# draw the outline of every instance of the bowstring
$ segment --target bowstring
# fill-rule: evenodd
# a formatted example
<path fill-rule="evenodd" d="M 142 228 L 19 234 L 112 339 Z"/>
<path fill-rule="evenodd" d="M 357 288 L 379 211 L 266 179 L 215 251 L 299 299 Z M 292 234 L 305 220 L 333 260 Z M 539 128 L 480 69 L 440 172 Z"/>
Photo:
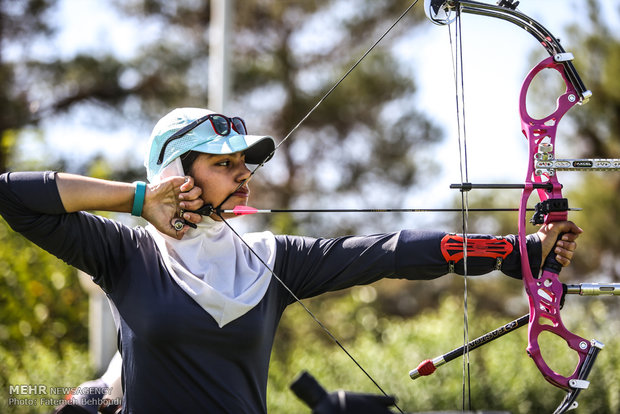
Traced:
<path fill-rule="evenodd" d="M 379 390 L 385 397 L 390 397 L 378 383 L 363 367 L 349 351 L 344 346 L 338 339 L 318 318 L 284 282 L 275 272 L 231 225 L 220 213 L 217 213 L 220 218 L 225 224 L 236 236 L 263 265 L 279 283 L 303 309 L 317 324 L 321 329 L 354 363 L 363 373 Z M 405 414 L 399 406 L 394 401 L 393 405 L 401 414 Z"/>
<path fill-rule="evenodd" d="M 454 35 L 448 24 L 455 89 L 456 120 L 459 157 L 459 167 L 461 184 L 469 183 L 468 174 L 467 140 L 465 108 L 465 99 L 462 32 L 461 17 L 461 8 L 456 7 L 456 29 Z M 468 252 L 467 248 L 468 238 L 468 216 L 469 212 L 468 201 L 468 192 L 461 189 L 462 228 L 463 240 L 463 281 L 464 285 L 463 302 L 463 342 L 462 395 L 462 409 L 471 410 L 471 395 L 469 347 L 468 284 Z"/>
<path fill-rule="evenodd" d="M 357 67 L 409 12 L 420 0 L 415 0 L 404 11 L 344 74 L 317 102 L 308 112 L 274 148 L 268 156 L 250 172 L 250 175 L 239 184 L 236 189 L 232 192 L 216 207 L 213 210 L 222 220 L 227 226 L 248 248 L 251 253 L 269 270 L 272 275 L 286 290 L 292 297 L 310 316 L 320 327 L 339 347 L 371 381 L 380 391 L 385 396 L 390 397 L 377 382 L 361 365 L 331 332 L 290 289 L 262 259 L 234 229 L 222 216 L 220 212 L 223 204 L 239 189 L 245 185 L 253 178 L 255 174 L 293 134 L 331 94 L 349 75 Z M 405 414 L 395 402 L 394 406 L 401 414 Z"/>
<path fill-rule="evenodd" d="M 418 2 L 420 0 L 414 0 L 405 10 L 383 33 L 363 54 L 334 84 L 316 103 L 302 118 L 284 137 L 274 148 L 263 161 L 259 164 L 251 171 L 249 176 L 241 182 L 238 186 L 216 209 L 221 207 L 228 199 L 233 194 L 252 179 L 257 171 L 264 166 L 266 162 L 270 160 L 275 153 L 294 133 L 314 112 L 332 93 L 359 65 L 392 30 L 408 13 Z"/>

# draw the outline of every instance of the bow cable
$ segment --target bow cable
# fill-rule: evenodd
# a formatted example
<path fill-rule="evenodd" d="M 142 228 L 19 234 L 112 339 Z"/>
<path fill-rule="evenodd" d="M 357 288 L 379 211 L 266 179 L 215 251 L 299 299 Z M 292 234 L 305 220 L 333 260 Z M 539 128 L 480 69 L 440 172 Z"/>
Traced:
<path fill-rule="evenodd" d="M 469 181 L 468 174 L 467 140 L 466 127 L 463 56 L 463 51 L 461 17 L 461 8 L 456 6 L 456 31 L 452 34 L 451 25 L 448 25 L 455 89 L 456 120 L 459 157 L 459 167 L 461 183 L 464 189 Z M 463 281 L 464 285 L 463 302 L 463 362 L 462 385 L 462 410 L 471 410 L 471 396 L 469 347 L 468 298 L 468 252 L 467 248 L 468 240 L 468 217 L 469 213 L 468 200 L 468 192 L 461 190 L 462 231 L 463 237 Z"/>

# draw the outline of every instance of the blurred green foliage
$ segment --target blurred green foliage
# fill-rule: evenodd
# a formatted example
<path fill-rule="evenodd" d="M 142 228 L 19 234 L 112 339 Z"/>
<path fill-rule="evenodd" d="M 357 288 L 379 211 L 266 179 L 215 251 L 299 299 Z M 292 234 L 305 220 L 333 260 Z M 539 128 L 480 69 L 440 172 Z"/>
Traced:
<path fill-rule="evenodd" d="M 26 341 L 24 349 L 18 352 L 12 352 L 0 346 L 0 360 L 3 361 L 0 370 L 0 412 L 16 414 L 45 413 L 51 413 L 54 409 L 65 397 L 67 389 L 76 387 L 93 374 L 88 362 L 88 353 L 81 347 L 69 342 L 62 342 L 58 347 L 57 351 L 44 345 L 38 340 L 34 338 Z M 10 387 L 23 386 L 44 386 L 44 392 L 32 392 L 28 394 L 22 394 Z M 17 402 L 12 402 L 10 398 L 36 402 L 36 406 L 21 405 Z M 42 389 L 37 387 L 37 391 Z"/>
<path fill-rule="evenodd" d="M 0 303 L 0 345 L 8 351 L 23 350 L 27 342 L 34 337 L 43 345 L 60 352 L 60 342 L 65 341 L 84 345 L 87 340 L 87 328 L 88 298 L 79 285 L 75 270 L 33 244 L 22 236 L 12 231 L 4 220 L 0 219 Z"/>
<path fill-rule="evenodd" d="M 88 331 L 87 326 L 88 304 L 87 296 L 80 287 L 75 270 L 33 244 L 22 236 L 12 231 L 4 220 L 0 218 L 0 362 L 0 412 L 7 412 L 8 398 L 20 396 L 9 395 L 10 385 L 27 384 L 42 384 L 48 386 L 75 387 L 93 374 L 88 359 L 87 341 Z M 14 406 L 8 409 L 10 413 L 51 412 L 53 407 L 39 407 L 34 410 L 30 407 Z M 63 398 L 63 395 L 49 395 L 53 398 Z"/>

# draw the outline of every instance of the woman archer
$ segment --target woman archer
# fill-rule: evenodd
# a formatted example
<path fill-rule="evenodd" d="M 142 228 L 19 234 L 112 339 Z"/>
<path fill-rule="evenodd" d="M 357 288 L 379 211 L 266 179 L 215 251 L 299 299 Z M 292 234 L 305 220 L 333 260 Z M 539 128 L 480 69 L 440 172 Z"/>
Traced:
<path fill-rule="evenodd" d="M 207 204 L 227 210 L 247 204 L 251 192 L 246 182 L 250 172 L 246 165 L 266 162 L 276 146 L 272 137 L 248 135 L 243 121 L 195 108 L 178 108 L 157 122 L 151 136 L 145 162 L 149 184 L 114 182 L 55 172 L 7 173 L 0 175 L 0 212 L 13 229 L 62 260 L 91 275 L 112 303 L 118 331 L 118 346 L 122 355 L 123 413 L 162 412 L 265 413 L 267 377 L 271 349 L 281 314 L 294 301 L 288 289 L 301 299 L 386 278 L 433 279 L 452 271 L 463 273 L 463 261 L 449 262 L 441 252 L 448 235 L 442 232 L 403 230 L 395 233 L 325 239 L 282 235 L 267 232 L 245 234 L 243 243 L 215 212 L 205 218 L 194 212 Z M 526 238 L 532 266 L 537 274 L 542 258 L 553 249 L 560 264 L 569 265 L 581 229 L 569 221 L 546 226 Z M 519 245 L 516 236 L 469 235 L 470 239 L 501 241 L 508 247 L 500 269 L 508 276 L 520 278 Z M 90 213 L 86 210 L 125 212 L 144 217 L 150 225 L 133 228 Z M 484 274 L 496 269 L 498 261 L 490 256 L 468 257 L 468 274 Z M 276 274 L 287 290 L 271 275 Z M 177 226 L 182 217 L 186 225 Z"/>

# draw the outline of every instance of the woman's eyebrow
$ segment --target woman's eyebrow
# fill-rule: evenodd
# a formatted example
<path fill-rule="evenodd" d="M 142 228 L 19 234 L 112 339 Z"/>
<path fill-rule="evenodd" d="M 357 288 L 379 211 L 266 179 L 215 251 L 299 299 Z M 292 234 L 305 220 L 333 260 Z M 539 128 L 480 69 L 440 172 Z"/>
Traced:
<path fill-rule="evenodd" d="M 240 158 L 244 158 L 245 156 L 245 151 L 239 151 L 241 152 L 237 152 L 225 154 L 206 154 L 212 157 L 218 159 L 222 158 L 225 159 L 231 158 L 235 158 L 239 157 Z"/>

